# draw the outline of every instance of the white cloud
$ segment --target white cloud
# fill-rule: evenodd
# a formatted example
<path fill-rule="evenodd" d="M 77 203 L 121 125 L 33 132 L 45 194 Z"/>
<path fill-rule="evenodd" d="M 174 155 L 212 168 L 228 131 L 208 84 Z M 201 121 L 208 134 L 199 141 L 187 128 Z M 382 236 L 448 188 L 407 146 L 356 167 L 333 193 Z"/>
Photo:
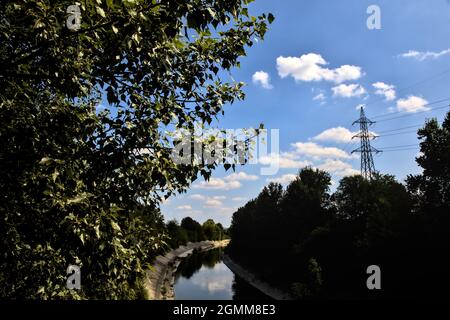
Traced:
<path fill-rule="evenodd" d="M 366 91 L 361 85 L 357 84 L 347 84 L 349 85 L 343 84 L 338 85 L 332 88 L 333 94 L 334 96 L 341 97 L 349 98 L 352 97 L 358 97 L 363 95 L 367 92 Z"/>
<path fill-rule="evenodd" d="M 351 164 L 338 160 L 327 159 L 323 164 L 318 165 L 318 168 L 327 172 L 335 174 L 339 176 L 347 176 L 359 174 L 359 171 L 353 168 Z"/>
<path fill-rule="evenodd" d="M 208 270 L 208 271 L 205 277 L 192 277 L 192 281 L 195 285 L 199 286 L 203 289 L 207 290 L 209 293 L 213 294 L 217 292 L 228 292 L 232 294 L 231 289 L 232 291 L 230 284 L 232 281 L 228 275 L 221 275 L 218 271 L 216 266 L 213 271 Z"/>
<path fill-rule="evenodd" d="M 359 174 L 359 171 L 353 168 L 351 164 L 344 162 L 340 160 L 332 159 L 326 159 L 323 163 L 312 166 L 315 168 L 326 171 L 337 176 L 341 177 L 355 175 Z M 279 183 L 284 185 L 288 184 L 293 181 L 297 178 L 297 174 L 285 174 L 279 177 L 267 179 L 267 182 L 272 182 Z"/>
<path fill-rule="evenodd" d="M 324 147 L 312 142 L 298 142 L 291 145 L 295 147 L 295 152 L 299 154 L 314 158 L 344 158 L 346 159 L 351 158 L 350 155 L 343 150 L 335 147 Z"/>
<path fill-rule="evenodd" d="M 270 83 L 270 77 L 268 73 L 263 71 L 258 71 L 253 74 L 252 79 L 253 83 L 257 85 L 259 84 L 262 87 L 266 89 L 272 89 L 273 87 Z"/>
<path fill-rule="evenodd" d="M 304 81 L 308 82 L 313 81 L 320 81 L 324 80 L 339 83 L 346 81 L 359 79 L 362 75 L 362 71 L 360 67 L 351 65 L 343 65 L 337 68 L 333 69 L 324 68 L 323 66 L 328 64 L 327 63 L 320 54 L 310 53 L 297 57 L 285 57 L 281 56 L 277 58 L 277 68 L 279 76 L 283 78 L 291 76 L 297 81 Z"/>
<path fill-rule="evenodd" d="M 190 196 L 191 199 L 196 200 L 202 201 L 206 200 L 206 197 L 202 195 L 198 194 L 194 194 Z"/>
<path fill-rule="evenodd" d="M 224 204 L 219 200 L 215 199 L 213 199 L 210 198 L 205 201 L 204 207 L 212 208 L 216 207 L 220 207 Z"/>
<path fill-rule="evenodd" d="M 338 126 L 340 127 L 331 128 L 324 131 L 313 138 L 314 140 L 321 141 L 329 141 L 341 143 L 345 143 L 350 142 L 352 141 L 352 137 L 356 134 L 356 132 L 352 132 L 349 130 L 343 127 Z"/>
<path fill-rule="evenodd" d="M 403 111 L 411 113 L 414 113 L 420 111 L 424 111 L 429 110 L 431 109 L 425 106 L 429 103 L 429 102 L 421 97 L 415 96 L 409 96 L 409 97 L 405 99 L 401 99 L 397 100 L 397 108 L 399 111 Z"/>
<path fill-rule="evenodd" d="M 230 200 L 238 202 L 243 201 L 244 201 L 247 199 L 243 197 L 234 197 Z"/>
<path fill-rule="evenodd" d="M 223 190 L 227 190 L 240 188 L 242 186 L 240 182 L 238 181 L 225 181 L 224 179 L 216 178 L 210 178 L 210 180 L 208 181 L 203 181 L 197 184 L 193 184 L 193 188 L 208 189 Z"/>
<path fill-rule="evenodd" d="M 325 97 L 324 93 L 321 93 L 317 94 L 317 95 L 313 97 L 313 101 L 319 101 L 324 102 L 326 99 L 326 95 Z"/>
<path fill-rule="evenodd" d="M 267 182 L 271 182 L 283 184 L 285 185 L 288 184 L 296 179 L 297 175 L 293 174 L 286 174 L 279 177 L 270 179 L 267 179 Z"/>
<path fill-rule="evenodd" d="M 176 208 L 179 210 L 184 210 L 182 211 L 188 210 L 192 210 L 192 209 L 191 205 L 181 205 Z"/>
<path fill-rule="evenodd" d="M 279 154 L 274 154 L 272 153 L 266 156 L 261 156 L 259 159 L 259 163 L 263 165 L 269 165 L 273 163 L 277 163 L 278 162 L 280 168 L 302 168 L 307 166 L 310 165 L 310 162 L 305 160 L 299 161 L 301 160 L 297 160 L 295 155 L 294 154 L 285 152 L 278 155 Z"/>
<path fill-rule="evenodd" d="M 225 200 L 226 198 L 226 196 L 218 196 L 208 197 L 198 194 L 194 194 L 190 196 L 191 199 L 200 201 L 204 202 L 204 207 L 219 207 L 223 205 L 222 201 L 220 200 Z"/>
<path fill-rule="evenodd" d="M 244 172 L 240 172 L 238 173 L 233 173 L 225 177 L 224 179 L 228 181 L 253 181 L 258 179 L 258 176 L 254 175 L 250 175 Z"/>
<path fill-rule="evenodd" d="M 375 94 L 379 95 L 383 95 L 385 97 L 386 101 L 391 101 L 395 99 L 396 97 L 395 85 L 389 85 L 385 83 L 381 82 L 377 82 L 372 84 L 372 86 L 376 89 Z"/>
<path fill-rule="evenodd" d="M 450 54 L 450 48 L 446 49 L 439 52 L 434 52 L 428 51 L 424 52 L 413 50 L 411 50 L 405 53 L 399 55 L 399 57 L 406 58 L 411 58 L 415 59 L 419 61 L 423 61 L 429 59 L 437 59 L 445 55 Z"/>

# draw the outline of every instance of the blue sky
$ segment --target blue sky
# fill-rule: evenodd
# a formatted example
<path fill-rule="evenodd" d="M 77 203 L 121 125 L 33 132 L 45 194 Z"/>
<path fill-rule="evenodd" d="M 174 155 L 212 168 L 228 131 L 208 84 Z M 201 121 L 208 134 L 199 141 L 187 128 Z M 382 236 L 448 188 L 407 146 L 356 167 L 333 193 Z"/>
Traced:
<path fill-rule="evenodd" d="M 367 116 L 378 122 L 371 129 L 376 133 L 410 127 L 403 130 L 389 132 L 373 141 L 373 146 L 388 151 L 392 147 L 419 144 L 414 130 L 427 118 L 434 117 L 442 120 L 448 108 L 438 108 L 447 105 L 450 101 L 427 105 L 439 100 L 450 98 L 450 0 L 375 0 L 311 1 L 285 0 L 279 1 L 257 0 L 249 6 L 252 14 L 273 13 L 276 19 L 270 27 L 265 39 L 249 49 L 247 57 L 241 59 L 241 68 L 232 71 L 234 80 L 246 82 L 246 100 L 225 107 L 225 116 L 220 119 L 220 128 L 240 128 L 257 127 L 262 121 L 266 129 L 280 129 L 280 169 L 275 176 L 261 176 L 260 165 L 249 165 L 238 167 L 235 175 L 220 168 L 213 175 L 212 183 L 195 182 L 189 192 L 170 199 L 160 207 L 167 220 L 189 216 L 201 222 L 211 218 L 228 226 L 233 212 L 252 198 L 271 180 L 287 183 L 304 163 L 327 170 L 332 174 L 335 189 L 341 177 L 359 171 L 359 158 L 348 154 L 357 144 L 357 140 L 349 141 L 349 137 L 359 129 L 351 125 L 359 116 L 358 105 L 365 104 Z M 414 159 L 419 150 L 406 147 L 401 151 L 390 151 L 374 156 L 375 166 L 380 172 L 392 174 L 402 181 L 407 174 L 421 172 Z M 377 5 L 381 11 L 381 29 L 368 30 L 366 23 L 369 16 L 366 11 L 369 5 Z M 386 120 L 400 115 L 398 119 Z"/>

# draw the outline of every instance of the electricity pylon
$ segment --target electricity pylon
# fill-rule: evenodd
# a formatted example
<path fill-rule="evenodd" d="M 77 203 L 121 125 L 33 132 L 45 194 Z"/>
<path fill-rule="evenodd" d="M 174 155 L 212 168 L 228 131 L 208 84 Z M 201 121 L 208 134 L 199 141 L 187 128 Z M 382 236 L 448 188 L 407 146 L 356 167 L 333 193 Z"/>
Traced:
<path fill-rule="evenodd" d="M 382 152 L 375 148 L 370 145 L 370 140 L 377 137 L 369 132 L 368 128 L 375 123 L 367 118 L 365 114 L 363 106 L 361 106 L 360 111 L 360 117 L 358 120 L 354 121 L 352 125 L 359 123 L 360 127 L 360 132 L 351 138 L 360 138 L 360 147 L 356 149 L 351 152 L 352 154 L 356 152 L 361 153 L 361 175 L 367 179 L 371 179 L 375 171 L 374 163 L 372 153 L 377 153 Z"/>

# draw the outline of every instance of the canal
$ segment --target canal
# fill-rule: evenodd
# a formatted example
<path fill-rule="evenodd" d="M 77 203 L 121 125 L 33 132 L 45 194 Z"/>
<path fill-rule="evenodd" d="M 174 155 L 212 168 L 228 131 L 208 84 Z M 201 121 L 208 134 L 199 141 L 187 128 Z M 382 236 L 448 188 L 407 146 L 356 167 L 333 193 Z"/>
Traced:
<path fill-rule="evenodd" d="M 233 273 L 222 261 L 223 249 L 215 249 L 204 252 L 196 252 L 182 261 L 177 271 L 174 287 L 175 297 L 176 300 L 265 300 L 270 298 Z"/>

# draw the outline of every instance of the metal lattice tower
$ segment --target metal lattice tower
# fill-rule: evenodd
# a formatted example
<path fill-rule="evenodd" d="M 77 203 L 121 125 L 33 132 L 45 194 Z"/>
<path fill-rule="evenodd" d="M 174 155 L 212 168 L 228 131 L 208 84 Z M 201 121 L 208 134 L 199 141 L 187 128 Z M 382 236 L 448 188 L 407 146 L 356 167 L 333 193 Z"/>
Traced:
<path fill-rule="evenodd" d="M 373 174 L 376 172 L 375 170 L 373 158 L 371 153 L 377 153 L 382 152 L 375 148 L 370 145 L 370 140 L 377 137 L 369 132 L 368 128 L 375 123 L 367 118 L 365 114 L 363 106 L 361 106 L 360 111 L 360 118 L 352 123 L 354 124 L 358 123 L 360 126 L 360 132 L 351 138 L 360 138 L 360 147 L 356 149 L 351 152 L 352 154 L 357 152 L 361 154 L 361 175 L 367 179 L 371 179 Z"/>

